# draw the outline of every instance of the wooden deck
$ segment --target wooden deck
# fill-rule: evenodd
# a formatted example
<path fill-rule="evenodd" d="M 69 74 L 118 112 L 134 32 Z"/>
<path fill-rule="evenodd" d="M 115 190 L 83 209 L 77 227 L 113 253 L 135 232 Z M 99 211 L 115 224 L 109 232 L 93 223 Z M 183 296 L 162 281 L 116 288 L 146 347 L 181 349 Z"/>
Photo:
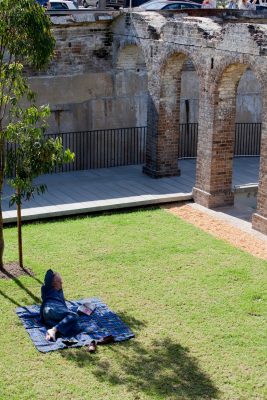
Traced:
<path fill-rule="evenodd" d="M 30 201 L 24 203 L 22 212 L 23 220 L 30 220 L 86 213 L 114 209 L 188 200 L 192 199 L 192 191 L 195 181 L 195 160 L 180 160 L 181 176 L 157 179 L 153 179 L 142 173 L 142 166 L 140 165 L 62 173 L 42 176 L 37 181 L 47 184 L 48 190 L 44 195 L 36 197 Z M 259 157 L 247 157 L 234 159 L 233 185 L 240 185 L 258 182 Z M 3 215 L 5 223 L 16 221 L 16 214 L 15 207 L 9 208 L 8 202 L 11 189 L 6 186 L 3 195 Z"/>

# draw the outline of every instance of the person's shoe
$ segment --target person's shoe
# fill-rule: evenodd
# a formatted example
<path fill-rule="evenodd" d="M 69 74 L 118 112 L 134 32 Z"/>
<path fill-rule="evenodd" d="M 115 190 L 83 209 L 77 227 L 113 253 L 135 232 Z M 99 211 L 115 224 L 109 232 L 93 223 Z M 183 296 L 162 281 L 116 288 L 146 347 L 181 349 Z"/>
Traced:
<path fill-rule="evenodd" d="M 88 352 L 93 353 L 97 352 L 96 351 L 97 346 L 95 341 L 92 341 L 87 347 Z"/>
<path fill-rule="evenodd" d="M 100 345 L 109 344 L 114 342 L 114 337 L 111 335 L 107 335 L 109 336 L 104 337 L 97 341 L 97 344 Z"/>
<path fill-rule="evenodd" d="M 56 340 L 56 330 L 54 328 L 50 328 L 52 329 L 47 330 L 46 335 L 46 339 L 47 341 L 51 341 L 55 342 Z"/>

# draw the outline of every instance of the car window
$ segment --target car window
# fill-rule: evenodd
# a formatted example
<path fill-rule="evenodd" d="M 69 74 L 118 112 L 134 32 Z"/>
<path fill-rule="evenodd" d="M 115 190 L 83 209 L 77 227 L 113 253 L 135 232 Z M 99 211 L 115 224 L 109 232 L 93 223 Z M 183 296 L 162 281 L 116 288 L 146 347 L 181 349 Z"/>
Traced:
<path fill-rule="evenodd" d="M 156 2 L 151 2 L 153 3 L 149 3 L 146 7 L 143 7 L 147 10 L 159 10 L 163 8 L 164 3 Z"/>
<path fill-rule="evenodd" d="M 54 10 L 65 10 L 67 9 L 68 11 L 68 6 L 64 3 L 58 2 L 54 2 L 52 3 L 51 4 L 51 8 L 49 9 Z"/>
<path fill-rule="evenodd" d="M 177 3 L 173 3 L 175 4 L 169 4 L 167 5 L 163 8 L 164 10 L 169 9 L 175 10 L 177 9 L 181 9 L 181 4 Z"/>
<path fill-rule="evenodd" d="M 201 6 L 192 4 L 182 4 L 181 7 L 181 9 L 187 9 L 185 8 L 189 9 L 188 8 L 192 9 L 196 9 L 201 8 Z"/>
<path fill-rule="evenodd" d="M 181 9 L 187 9 L 200 8 L 200 6 L 188 3 L 173 3 L 175 4 L 170 4 L 166 5 L 163 9 L 165 10 L 168 9 L 172 10 Z"/>

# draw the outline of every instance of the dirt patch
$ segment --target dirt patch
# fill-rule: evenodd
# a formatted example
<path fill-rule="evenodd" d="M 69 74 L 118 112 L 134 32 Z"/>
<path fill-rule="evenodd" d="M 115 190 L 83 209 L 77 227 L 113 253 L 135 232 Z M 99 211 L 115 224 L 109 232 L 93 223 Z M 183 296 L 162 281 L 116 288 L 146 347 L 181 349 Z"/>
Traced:
<path fill-rule="evenodd" d="M 184 220 L 211 234 L 217 238 L 224 240 L 232 245 L 245 251 L 261 259 L 267 260 L 267 242 L 259 239 L 248 233 L 237 228 L 226 222 L 212 216 L 207 213 L 197 210 L 188 205 L 180 205 L 171 205 L 161 206 L 167 211 L 180 217 Z"/>
<path fill-rule="evenodd" d="M 20 267 L 19 263 L 15 262 L 12 262 L 4 265 L 4 270 L 0 270 L 0 279 L 11 279 L 16 278 L 22 275 L 34 276 L 34 273 L 29 269 L 25 267 L 23 268 Z"/>

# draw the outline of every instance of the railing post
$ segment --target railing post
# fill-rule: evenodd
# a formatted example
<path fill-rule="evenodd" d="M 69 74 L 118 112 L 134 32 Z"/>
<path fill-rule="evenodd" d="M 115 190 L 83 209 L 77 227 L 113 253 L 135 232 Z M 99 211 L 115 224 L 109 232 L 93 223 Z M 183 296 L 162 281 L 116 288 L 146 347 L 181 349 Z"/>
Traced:
<path fill-rule="evenodd" d="M 106 8 L 106 0 L 99 0 L 98 3 L 98 9 L 101 10 L 105 10 Z"/>

